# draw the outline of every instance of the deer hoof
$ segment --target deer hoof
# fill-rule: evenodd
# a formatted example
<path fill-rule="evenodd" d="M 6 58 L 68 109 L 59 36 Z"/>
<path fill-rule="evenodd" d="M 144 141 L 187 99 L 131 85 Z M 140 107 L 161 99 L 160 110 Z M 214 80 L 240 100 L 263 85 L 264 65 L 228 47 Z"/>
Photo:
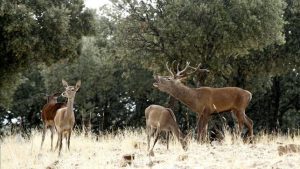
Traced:
<path fill-rule="evenodd" d="M 149 156 L 154 156 L 154 153 L 152 149 L 149 153 Z"/>

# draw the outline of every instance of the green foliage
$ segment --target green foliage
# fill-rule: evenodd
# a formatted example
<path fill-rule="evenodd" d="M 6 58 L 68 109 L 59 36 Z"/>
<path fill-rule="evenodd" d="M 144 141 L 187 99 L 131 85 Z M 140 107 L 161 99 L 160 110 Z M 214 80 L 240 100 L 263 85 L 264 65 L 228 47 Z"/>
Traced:
<path fill-rule="evenodd" d="M 115 5 L 121 10 L 128 14 L 120 24 L 120 29 L 125 37 L 121 39 L 125 47 L 133 50 L 137 54 L 139 58 L 156 59 L 160 61 L 179 59 L 184 60 L 188 59 L 197 62 L 203 62 L 207 65 L 213 66 L 220 57 L 227 57 L 246 54 L 252 49 L 263 49 L 264 47 L 275 43 L 280 44 L 284 43 L 284 38 L 282 30 L 284 24 L 283 15 L 284 4 L 281 0 L 273 1 L 246 1 L 248 0 L 222 1 L 218 0 L 212 1 L 187 1 L 183 0 L 169 1 L 158 0 L 154 2 L 148 1 L 123 1 L 115 1 Z"/>
<path fill-rule="evenodd" d="M 18 81 L 18 74 L 24 70 L 28 69 L 33 64 L 45 63 L 49 65 L 65 58 L 71 59 L 75 58 L 79 55 L 80 47 L 80 40 L 82 35 L 88 35 L 93 33 L 93 20 L 94 12 L 90 10 L 83 10 L 84 5 L 82 0 L 66 1 L 52 1 L 48 0 L 44 1 L 36 0 L 31 1 L 23 0 L 18 1 L 2 0 L 0 6 L 0 52 L 0 78 L 2 79 L 0 85 L 0 106 L 6 106 L 7 102 L 11 96 L 5 94 L 11 94 L 15 88 L 9 86 L 13 86 L 15 81 Z M 10 88 L 9 92 L 4 90 Z"/>
<path fill-rule="evenodd" d="M 102 44 L 99 48 L 97 46 L 102 37 L 98 35 L 98 39 L 92 38 L 84 38 L 84 43 L 81 56 L 72 63 L 62 63 L 51 66 L 48 70 L 44 71 L 44 76 L 46 80 L 46 86 L 51 91 L 63 91 L 61 83 L 62 78 L 67 79 L 71 85 L 73 83 L 79 78 L 82 82 L 81 88 L 77 95 L 75 100 L 77 109 L 81 112 L 77 114 L 77 118 L 84 120 L 92 118 L 93 126 L 102 129 L 112 129 L 118 126 L 127 125 L 136 118 L 134 114 L 138 114 L 139 118 L 145 106 L 140 107 L 140 103 L 137 106 L 137 102 L 147 102 L 147 98 L 146 95 L 151 92 L 145 88 L 150 88 L 151 73 L 147 75 L 147 71 L 138 65 L 133 65 L 129 63 L 125 65 L 115 60 L 105 53 L 106 46 Z M 136 120 L 136 125 L 142 123 L 142 120 L 138 124 Z"/>
<path fill-rule="evenodd" d="M 7 110 L 3 109 L 0 114 L 5 117 L 8 121 L 7 125 L 12 125 L 12 119 L 19 119 L 18 123 L 23 131 L 32 127 L 40 126 L 40 112 L 43 106 L 46 102 L 45 96 L 47 95 L 45 89 L 44 80 L 40 72 L 40 68 L 34 66 L 29 69 L 23 73 L 23 83 L 17 87 L 15 92 L 13 95 L 13 101 L 10 107 L 11 107 L 10 112 L 12 113 L 7 113 Z"/>
<path fill-rule="evenodd" d="M 299 45 L 297 36 L 287 35 L 292 28 L 295 35 L 300 25 L 297 23 L 298 13 L 295 9 L 297 5 L 296 1 L 286 3 L 283 1 L 249 1 L 245 0 L 225 1 L 183 1 L 179 0 L 173 1 L 166 1 L 160 0 L 154 1 L 129 1 L 115 0 L 114 2 L 116 9 L 110 13 L 120 17 L 116 25 L 117 33 L 115 38 L 119 43 L 121 50 L 125 50 L 124 54 L 119 56 L 127 59 L 124 60 L 134 60 L 142 64 L 147 68 L 161 74 L 166 71 L 164 65 L 166 61 L 171 61 L 176 60 L 180 63 L 184 63 L 187 60 L 197 63 L 202 62 L 204 67 L 211 70 L 206 80 L 206 85 L 217 87 L 228 86 L 238 86 L 250 90 L 254 97 L 253 102 L 255 103 L 264 98 L 269 99 L 274 98 L 274 93 L 268 94 L 273 86 L 272 77 L 290 72 L 296 66 L 299 61 L 298 56 L 293 50 L 288 50 L 291 44 Z M 251 118 L 256 115 L 257 110 L 264 111 L 264 105 L 253 110 L 251 107 L 249 114 Z M 277 106 L 271 102 L 269 112 L 274 112 Z M 275 112 L 269 119 L 275 121 L 279 119 Z M 262 122 L 268 118 L 263 118 L 259 115 L 259 119 L 254 120 Z M 118 15 L 118 11 L 122 11 L 127 14 L 122 16 Z M 270 128 L 276 127 L 272 124 L 267 126 Z M 289 14 L 289 10 L 293 10 L 293 14 Z M 294 46 L 295 51 L 300 48 Z M 286 39 L 287 44 L 283 45 Z"/>
<path fill-rule="evenodd" d="M 262 129 L 279 130 L 286 131 L 289 129 L 298 129 L 300 124 L 296 121 L 299 119 L 299 103 L 300 99 L 299 90 L 299 74 L 295 71 L 289 71 L 289 72 L 280 76 L 276 76 L 272 77 L 271 86 L 266 92 L 258 92 L 251 103 L 250 111 L 252 112 L 251 116 L 256 123 L 255 128 L 258 129 Z"/>
<path fill-rule="evenodd" d="M 283 77 L 281 81 L 282 93 L 280 100 L 279 114 L 282 121 L 281 122 L 281 127 L 284 129 L 298 129 L 300 126 L 300 122 L 299 124 L 300 118 L 300 80 L 299 75 L 300 74 L 295 71 L 293 71 L 288 74 L 284 76 Z"/>
<path fill-rule="evenodd" d="M 299 58 L 300 52 L 300 46 L 299 48 L 300 40 L 300 32 L 299 28 L 300 22 L 300 2 L 296 0 L 287 0 L 288 5 L 285 11 L 285 15 L 284 15 L 287 22 L 284 29 L 286 38 L 286 44 L 281 48 L 280 55 L 283 55 L 285 62 L 287 59 L 290 63 L 285 65 L 294 68 L 298 68 L 300 65 L 300 56 Z M 299 71 L 299 69 L 296 70 Z"/>
<path fill-rule="evenodd" d="M 296 0 L 230 0 L 214 0 L 210 1 L 176 0 L 169 1 L 163 0 L 147 1 L 125 0 L 112 0 L 114 7 L 102 7 L 100 11 L 101 15 L 94 20 L 92 11 L 88 9 L 84 10 L 82 0 L 66 1 L 35 1 L 1 1 L 0 16 L 0 45 L 1 55 L 0 62 L 1 66 L 0 103 L 0 119 L 20 117 L 24 128 L 36 126 L 40 124 L 38 119 L 41 107 L 44 103 L 41 94 L 48 94 L 64 91 L 61 79 L 67 80 L 70 84 L 74 84 L 79 78 L 82 82 L 81 90 L 76 94 L 75 102 L 76 126 L 86 125 L 90 118 L 93 130 L 98 132 L 123 128 L 127 126 L 143 126 L 145 122 L 144 115 L 144 109 L 151 104 L 158 104 L 166 106 L 168 96 L 152 87 L 153 73 L 166 75 L 165 62 L 176 60 L 181 64 L 191 60 L 193 66 L 201 62 L 203 67 L 211 70 L 203 84 L 214 87 L 237 86 L 253 92 L 253 98 L 247 110 L 247 115 L 254 120 L 255 129 L 283 129 L 299 127 L 299 83 L 300 9 L 300 3 Z M 190 128 L 194 129 L 196 121 L 195 113 L 191 112 L 183 104 L 175 105 L 174 111 L 181 126 L 186 129 Z M 187 84 L 194 87 L 200 77 L 196 76 L 187 80 Z M 9 110 L 13 113 L 8 113 L 6 108 L 9 101 L 13 101 Z"/>
<path fill-rule="evenodd" d="M 39 71 L 32 69 L 31 70 L 27 70 L 26 74 L 23 76 L 27 77 L 27 79 L 24 83 L 20 85 L 14 95 L 14 100 L 12 108 L 14 114 L 20 116 L 22 120 L 22 124 L 23 128 L 27 129 L 32 127 L 39 126 L 40 122 L 40 111 L 43 105 L 46 101 L 45 97 L 46 93 L 45 92 L 45 88 L 43 83 L 43 78 L 40 73 Z M 28 119 L 28 121 L 26 120 L 24 119 Z"/>

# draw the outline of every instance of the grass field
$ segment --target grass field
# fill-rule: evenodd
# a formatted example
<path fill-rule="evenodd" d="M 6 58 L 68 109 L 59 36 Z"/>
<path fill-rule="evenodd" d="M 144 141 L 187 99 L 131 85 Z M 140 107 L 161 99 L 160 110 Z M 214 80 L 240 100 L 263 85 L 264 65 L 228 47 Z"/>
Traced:
<path fill-rule="evenodd" d="M 166 145 L 159 141 L 154 150 L 155 155 L 152 158 L 147 155 L 146 133 L 142 130 L 126 130 L 115 135 L 107 134 L 99 137 L 97 142 L 95 136 L 90 136 L 86 137 L 79 133 L 75 134 L 71 137 L 71 148 L 70 152 L 66 151 L 65 142 L 63 142 L 63 148 L 62 155 L 58 158 L 58 153 L 50 151 L 50 135 L 47 134 L 43 149 L 40 150 L 41 133 L 33 130 L 31 139 L 24 139 L 18 135 L 6 136 L 1 143 L 1 169 L 28 169 L 32 168 L 41 169 L 45 168 L 62 169 L 82 169 L 105 168 L 143 168 L 184 169 L 194 168 L 217 169 L 230 169 L 239 168 L 243 169 L 250 168 L 259 168 L 263 169 L 268 168 L 300 168 L 300 152 L 292 153 L 288 153 L 280 156 L 278 153 L 278 146 L 289 144 L 300 144 L 300 136 L 291 137 L 287 136 L 261 134 L 255 136 L 255 143 L 251 144 L 245 144 L 239 140 L 234 140 L 230 134 L 225 134 L 225 140 L 221 143 L 214 142 L 211 144 L 199 144 L 194 140 L 189 140 L 189 148 L 186 152 L 182 150 L 180 145 L 175 139 L 171 142 L 169 150 L 166 149 Z M 127 154 L 133 154 L 135 158 L 130 166 L 121 158 Z M 53 140 L 56 144 L 56 135 Z"/>

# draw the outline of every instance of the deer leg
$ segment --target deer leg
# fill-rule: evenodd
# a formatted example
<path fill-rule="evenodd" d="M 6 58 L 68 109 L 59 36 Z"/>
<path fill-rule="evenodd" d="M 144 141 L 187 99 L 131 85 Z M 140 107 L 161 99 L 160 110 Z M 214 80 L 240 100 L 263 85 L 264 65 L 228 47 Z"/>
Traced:
<path fill-rule="evenodd" d="M 147 142 L 148 144 L 147 149 L 149 152 L 150 146 L 151 138 L 154 133 L 156 130 L 151 127 L 147 127 L 146 129 L 147 135 Z"/>
<path fill-rule="evenodd" d="M 199 143 L 200 139 L 200 133 L 201 127 L 200 129 L 201 125 L 200 127 L 201 119 L 201 117 L 199 116 L 197 120 L 197 139 Z"/>
<path fill-rule="evenodd" d="M 168 131 L 167 131 L 166 135 L 167 147 L 167 151 L 169 148 L 169 136 L 170 132 Z"/>
<path fill-rule="evenodd" d="M 239 121 L 238 115 L 238 111 L 233 109 L 232 111 L 231 109 L 231 111 L 235 118 L 235 122 L 236 120 L 239 124 L 240 119 Z M 239 136 L 239 128 L 236 127 L 236 124 L 234 127 L 236 136 Z"/>
<path fill-rule="evenodd" d="M 151 137 L 150 139 L 151 135 L 150 136 L 151 132 L 151 128 L 150 127 L 146 127 L 147 141 L 147 149 L 149 152 L 150 146 L 150 141 Z"/>
<path fill-rule="evenodd" d="M 60 132 L 58 137 L 59 145 L 59 151 L 58 155 L 60 156 L 62 147 L 62 142 L 63 132 Z"/>
<path fill-rule="evenodd" d="M 54 127 L 52 125 L 50 129 L 51 133 L 51 152 L 53 148 L 53 141 Z"/>
<path fill-rule="evenodd" d="M 68 139 L 67 137 L 68 143 L 67 142 L 68 148 L 69 152 L 70 150 L 70 139 L 72 130 L 70 129 L 68 133 Z"/>
<path fill-rule="evenodd" d="M 43 125 L 42 137 L 41 146 L 40 148 L 41 150 L 45 139 L 45 136 L 47 128 L 46 125 Z"/>
<path fill-rule="evenodd" d="M 200 128 L 201 128 L 200 132 L 200 136 L 201 138 L 200 139 L 202 142 L 206 140 L 206 134 L 208 133 L 206 133 L 208 122 L 208 118 L 205 116 L 204 115 L 201 121 Z"/>
<path fill-rule="evenodd" d="M 58 133 L 58 137 L 55 148 L 54 147 L 54 151 L 56 151 L 59 145 L 59 135 Z"/>
<path fill-rule="evenodd" d="M 58 136 L 56 144 L 54 151 L 56 151 L 59 146 L 60 134 L 56 129 L 56 131 Z"/>
<path fill-rule="evenodd" d="M 208 117 L 205 117 L 203 125 L 202 136 L 203 134 L 203 139 L 204 141 L 208 138 L 207 137 L 208 132 L 207 134 L 208 124 Z"/>
<path fill-rule="evenodd" d="M 158 128 L 157 127 L 156 131 L 154 143 L 152 147 L 150 152 L 154 152 L 153 151 L 155 145 L 158 140 L 159 135 L 160 133 L 160 129 Z"/>
<path fill-rule="evenodd" d="M 201 138 L 202 124 L 203 126 L 202 122 L 203 124 L 203 117 L 205 113 L 205 107 L 203 107 L 201 108 L 202 112 L 199 113 L 198 111 L 197 127 L 197 136 L 198 144 L 200 142 Z"/>
<path fill-rule="evenodd" d="M 207 118 L 205 123 L 204 126 L 203 131 L 205 140 L 207 138 L 208 130 L 208 118 Z"/>
<path fill-rule="evenodd" d="M 198 142 L 203 142 L 206 138 L 206 134 L 208 122 L 208 117 L 205 115 L 203 115 L 199 118 L 198 123 Z"/>
<path fill-rule="evenodd" d="M 152 148 L 152 151 L 158 139 L 160 132 L 161 131 L 157 129 L 156 131 L 155 138 Z"/>
<path fill-rule="evenodd" d="M 248 136 L 248 138 L 249 136 L 251 140 L 253 136 L 253 122 L 246 114 L 245 116 L 245 120 L 244 118 L 245 122 L 245 123 L 249 131 Z"/>
<path fill-rule="evenodd" d="M 244 110 L 236 110 L 232 111 L 234 112 L 237 118 L 238 122 L 238 127 L 239 125 L 237 135 L 240 136 L 241 136 L 242 131 L 245 119 L 245 114 Z"/>
<path fill-rule="evenodd" d="M 68 131 L 64 131 L 66 132 L 63 134 L 63 139 L 65 139 L 65 144 L 66 142 L 65 146 L 66 145 L 65 149 L 67 153 L 68 145 Z"/>

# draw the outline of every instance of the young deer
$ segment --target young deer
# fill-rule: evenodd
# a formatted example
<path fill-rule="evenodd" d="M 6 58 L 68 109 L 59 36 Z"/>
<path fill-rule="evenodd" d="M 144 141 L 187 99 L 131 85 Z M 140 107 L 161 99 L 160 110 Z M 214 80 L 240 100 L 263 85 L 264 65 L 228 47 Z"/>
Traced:
<path fill-rule="evenodd" d="M 41 150 L 45 139 L 45 135 L 48 127 L 49 129 L 50 127 L 51 135 L 51 151 L 53 147 L 53 142 L 54 126 L 55 128 L 54 122 L 54 118 L 56 114 L 56 111 L 61 108 L 66 106 L 66 104 L 64 103 L 57 103 L 57 98 L 62 94 L 60 93 L 56 93 L 54 94 L 49 96 L 45 96 L 47 97 L 47 102 L 43 107 L 41 114 L 41 118 L 43 122 L 43 126 L 42 137 L 41 146 L 40 148 Z"/>
<path fill-rule="evenodd" d="M 69 86 L 67 82 L 64 80 L 62 80 L 63 86 L 65 87 L 65 91 L 62 94 L 62 96 L 67 98 L 68 99 L 67 103 L 67 107 L 62 108 L 58 110 L 54 119 L 55 126 L 58 134 L 58 138 L 56 147 L 55 150 L 59 144 L 59 151 L 58 155 L 60 155 L 62 146 L 62 139 L 63 135 L 66 136 L 67 145 L 69 150 L 70 150 L 70 140 L 72 129 L 75 123 L 75 117 L 73 109 L 73 106 L 76 93 L 79 89 L 81 84 L 81 81 L 77 81 L 76 85 L 74 86 Z"/>
<path fill-rule="evenodd" d="M 159 105 L 151 105 L 145 109 L 146 124 L 146 128 L 148 147 L 148 152 L 150 148 L 150 138 L 153 133 L 155 128 L 156 130 L 154 143 L 150 151 L 150 155 L 153 155 L 153 149 L 158 139 L 158 137 L 161 131 L 166 131 L 167 133 L 167 150 L 169 147 L 169 131 L 171 131 L 176 137 L 179 141 L 181 144 L 183 149 L 187 151 L 187 144 L 181 131 L 180 130 L 178 125 L 176 121 L 176 118 L 172 110 Z"/>

